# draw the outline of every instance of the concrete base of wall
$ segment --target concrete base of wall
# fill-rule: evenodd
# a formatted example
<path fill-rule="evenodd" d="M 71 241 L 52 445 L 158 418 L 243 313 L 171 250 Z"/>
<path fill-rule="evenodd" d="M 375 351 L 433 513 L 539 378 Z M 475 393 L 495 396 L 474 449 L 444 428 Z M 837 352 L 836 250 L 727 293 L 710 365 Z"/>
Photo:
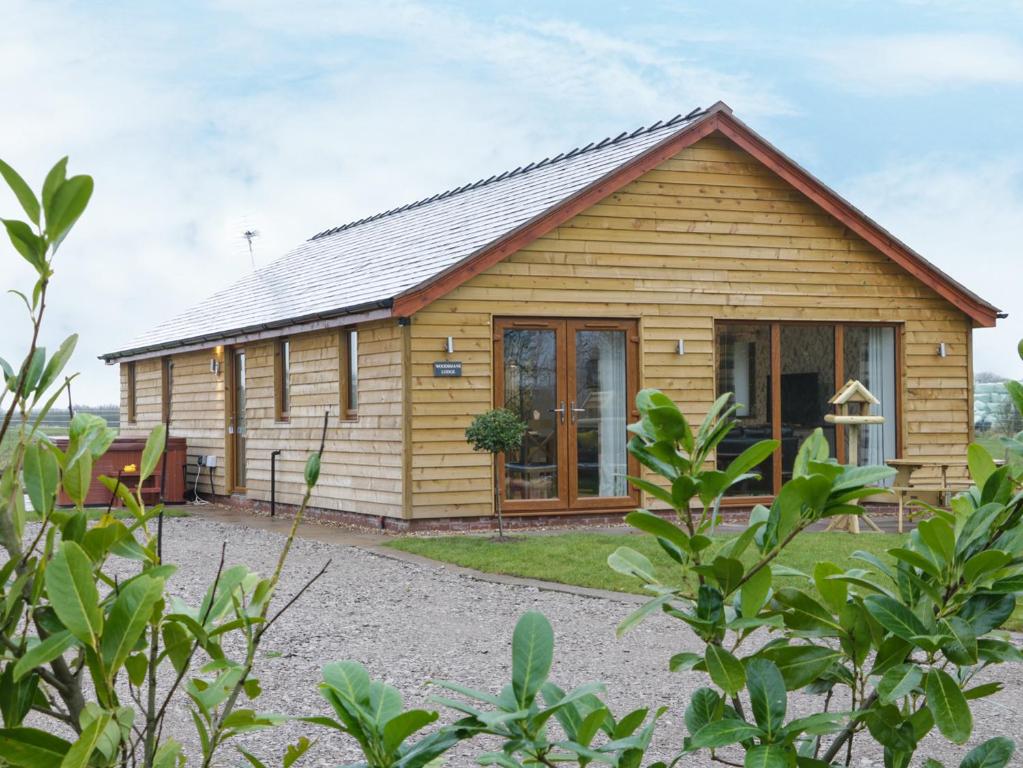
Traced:
<path fill-rule="evenodd" d="M 308 507 L 305 514 L 306 519 L 337 523 L 369 530 L 404 532 L 430 531 L 469 532 L 497 531 L 497 517 L 450 517 L 415 519 L 406 519 L 313 507 Z M 537 515 L 504 515 L 504 527 L 508 530 L 523 530 L 556 527 L 604 527 L 622 524 L 627 512 L 583 512 Z M 249 510 L 261 514 L 270 514 L 270 502 L 237 496 L 218 496 L 214 499 L 217 503 Z M 721 510 L 721 523 L 727 525 L 745 525 L 752 507 L 735 506 Z M 864 507 L 872 517 L 882 517 L 881 527 L 888 531 L 887 518 L 894 518 L 896 507 L 890 504 L 868 504 Z M 298 505 L 278 503 L 275 509 L 275 516 L 291 518 L 298 512 Z M 675 513 L 656 511 L 671 520 Z"/>

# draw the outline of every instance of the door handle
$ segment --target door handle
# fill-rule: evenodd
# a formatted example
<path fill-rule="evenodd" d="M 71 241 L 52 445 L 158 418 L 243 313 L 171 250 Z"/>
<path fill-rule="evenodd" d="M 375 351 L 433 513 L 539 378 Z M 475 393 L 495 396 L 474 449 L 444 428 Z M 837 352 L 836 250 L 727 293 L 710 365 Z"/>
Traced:
<path fill-rule="evenodd" d="M 575 414 L 583 413 L 587 410 L 584 408 L 580 408 L 576 407 L 575 401 L 570 402 L 570 410 L 572 414 L 572 423 L 576 423 L 579 418 Z"/>
<path fill-rule="evenodd" d="M 564 401 L 561 401 L 560 406 L 561 407 L 549 409 L 549 412 L 559 414 L 561 423 L 564 424 L 565 420 L 565 406 Z"/>

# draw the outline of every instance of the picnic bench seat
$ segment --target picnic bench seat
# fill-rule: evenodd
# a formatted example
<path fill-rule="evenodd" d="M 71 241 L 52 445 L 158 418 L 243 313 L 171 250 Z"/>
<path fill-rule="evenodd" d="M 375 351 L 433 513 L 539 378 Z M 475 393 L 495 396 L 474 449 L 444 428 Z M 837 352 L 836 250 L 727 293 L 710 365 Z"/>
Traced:
<path fill-rule="evenodd" d="M 927 495 L 936 495 L 938 505 L 947 505 L 953 494 L 969 488 L 972 484 L 965 461 L 901 458 L 886 461 L 887 465 L 895 469 L 897 473 L 890 490 L 896 495 L 898 506 L 898 530 L 901 534 L 904 529 L 904 512 L 906 500 Z M 924 477 L 919 476 L 926 473 Z"/>

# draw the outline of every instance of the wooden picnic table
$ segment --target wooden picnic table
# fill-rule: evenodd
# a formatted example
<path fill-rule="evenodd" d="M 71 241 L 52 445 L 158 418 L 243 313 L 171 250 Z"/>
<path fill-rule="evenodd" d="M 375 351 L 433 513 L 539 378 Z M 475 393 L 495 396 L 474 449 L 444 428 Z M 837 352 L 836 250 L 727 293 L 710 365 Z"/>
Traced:
<path fill-rule="evenodd" d="M 923 458 L 899 458 L 887 460 L 886 464 L 897 472 L 890 490 L 895 493 L 898 501 L 898 531 L 902 533 L 905 498 L 915 493 L 937 493 L 939 504 L 947 503 L 949 495 L 954 491 L 969 487 L 968 463 L 964 460 L 939 460 Z M 929 477 L 921 484 L 913 484 L 913 474 L 925 469 L 936 470 L 936 478 Z M 950 477 L 950 470 L 959 470 L 954 477 Z"/>

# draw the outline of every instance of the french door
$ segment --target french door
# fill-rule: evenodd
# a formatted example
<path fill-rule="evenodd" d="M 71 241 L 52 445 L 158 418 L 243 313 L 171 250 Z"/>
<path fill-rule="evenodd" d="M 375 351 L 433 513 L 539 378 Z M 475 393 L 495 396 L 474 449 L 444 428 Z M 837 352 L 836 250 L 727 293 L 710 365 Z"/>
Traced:
<path fill-rule="evenodd" d="M 499 480 L 504 512 L 533 512 L 627 508 L 638 503 L 638 495 L 631 489 L 625 476 L 637 473 L 627 453 L 627 424 L 638 416 L 633 407 L 638 379 L 637 358 L 638 338 L 635 320 L 495 319 L 495 403 L 516 413 L 528 426 L 521 448 L 499 462 Z"/>

